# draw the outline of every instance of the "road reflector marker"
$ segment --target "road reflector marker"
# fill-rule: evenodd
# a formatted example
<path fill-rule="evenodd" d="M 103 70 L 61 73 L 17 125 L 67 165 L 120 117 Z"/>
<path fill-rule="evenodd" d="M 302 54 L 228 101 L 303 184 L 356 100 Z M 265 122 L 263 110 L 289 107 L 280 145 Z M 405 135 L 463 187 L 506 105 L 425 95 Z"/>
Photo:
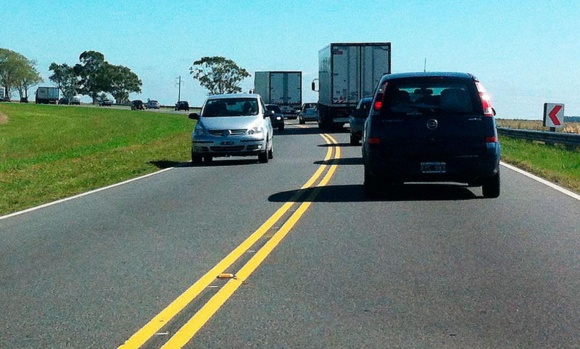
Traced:
<path fill-rule="evenodd" d="M 227 273 L 222 273 L 217 276 L 218 279 L 233 279 L 231 278 L 235 279 L 236 278 L 235 274 Z"/>

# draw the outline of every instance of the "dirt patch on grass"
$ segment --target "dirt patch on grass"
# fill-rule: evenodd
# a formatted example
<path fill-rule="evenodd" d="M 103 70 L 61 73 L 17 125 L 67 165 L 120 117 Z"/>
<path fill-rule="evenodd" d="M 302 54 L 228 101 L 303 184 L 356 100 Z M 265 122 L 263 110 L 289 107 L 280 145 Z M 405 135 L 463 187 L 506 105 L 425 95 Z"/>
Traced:
<path fill-rule="evenodd" d="M 8 117 L 4 114 L 1 112 L 0 113 L 0 124 L 4 124 L 8 123 Z"/>

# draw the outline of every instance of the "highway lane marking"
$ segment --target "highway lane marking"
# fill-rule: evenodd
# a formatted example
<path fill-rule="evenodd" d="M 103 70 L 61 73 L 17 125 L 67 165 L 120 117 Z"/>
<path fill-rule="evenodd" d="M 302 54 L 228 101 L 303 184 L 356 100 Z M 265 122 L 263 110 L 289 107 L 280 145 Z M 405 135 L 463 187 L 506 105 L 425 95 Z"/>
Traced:
<path fill-rule="evenodd" d="M 164 169 L 151 173 L 138 177 L 134 178 L 118 183 L 113 184 L 105 187 L 100 188 L 83 193 L 44 204 L 2 216 L 0 216 L 0 220 L 9 218 L 31 212 L 40 209 L 61 203 L 69 201 L 86 196 L 97 193 L 102 191 L 120 186 L 156 175 L 160 174 L 167 171 L 174 169 L 174 167 Z"/>
<path fill-rule="evenodd" d="M 160 348 L 166 349 L 183 348 L 207 322 L 225 303 L 245 281 L 252 274 L 287 235 L 307 210 L 310 206 L 320 191 L 331 179 L 337 167 L 336 162 L 340 157 L 340 148 L 336 146 L 336 154 L 332 164 L 324 177 L 306 199 L 283 225 L 249 261 L 235 274 L 236 278 L 229 281 L 184 325 Z M 336 145 L 336 141 L 330 137 L 326 141 Z"/>
<path fill-rule="evenodd" d="M 196 324 L 197 328 L 192 334 L 190 328 L 178 331 L 162 348 L 173 348 L 180 347 L 172 343 L 180 343 L 188 336 L 187 343 L 204 324 L 235 291 L 237 287 L 228 286 L 231 281 L 244 281 L 259 264 L 255 264 L 258 260 L 262 261 L 271 251 L 265 254 L 261 251 L 267 246 L 273 250 L 303 214 L 320 191 L 320 187 L 326 185 L 336 170 L 336 164 L 328 166 L 327 163 L 332 159 L 333 149 L 335 150 L 334 163 L 340 156 L 340 150 L 335 139 L 328 135 L 321 135 L 327 144 L 334 144 L 336 147 L 329 147 L 323 163 L 311 177 L 292 197 L 252 234 L 243 242 L 179 296 L 157 315 L 128 339 L 125 343 L 117 348 L 122 349 L 136 349 L 142 346 L 157 333 L 182 310 L 187 306 L 216 279 L 216 276 L 222 273 L 242 256 L 278 222 L 291 207 L 295 205 L 303 194 L 305 189 L 311 188 L 326 169 L 330 167 L 326 174 L 315 189 L 282 226 L 268 241 L 265 245 L 254 253 L 250 261 L 240 271 L 246 277 L 242 280 L 238 272 L 235 279 L 231 279 L 210 301 L 220 294 L 216 301 L 209 306 L 209 302 L 201 308 L 207 308 L 204 312 L 199 311 L 195 316 L 208 317 L 202 324 Z M 244 269 L 249 263 L 253 268 Z M 221 293 L 224 288 L 229 291 Z M 230 293 L 226 298 L 222 295 Z M 274 245 L 272 240 L 277 241 Z M 209 308 L 213 312 L 208 312 Z"/>
<path fill-rule="evenodd" d="M 545 185 L 558 191 L 572 198 L 580 201 L 580 195 L 577 194 L 571 191 L 557 185 L 539 177 L 525 171 L 507 163 L 501 162 L 501 165 L 512 170 L 530 178 Z"/>

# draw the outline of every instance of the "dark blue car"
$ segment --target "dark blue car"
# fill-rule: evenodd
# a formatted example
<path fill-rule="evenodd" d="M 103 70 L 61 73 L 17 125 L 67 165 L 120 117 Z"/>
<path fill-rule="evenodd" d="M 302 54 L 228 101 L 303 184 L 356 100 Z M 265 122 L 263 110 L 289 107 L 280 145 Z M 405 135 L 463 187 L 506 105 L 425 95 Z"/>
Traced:
<path fill-rule="evenodd" d="M 484 198 L 497 198 L 500 194 L 500 145 L 497 134 L 495 116 L 488 93 L 480 82 L 472 75 L 464 73 L 403 73 L 383 76 L 378 85 L 364 130 L 362 151 L 364 167 L 364 189 L 367 197 L 374 198 L 379 192 L 391 190 L 406 182 L 452 182 L 465 183 L 471 186 L 481 186 Z"/>

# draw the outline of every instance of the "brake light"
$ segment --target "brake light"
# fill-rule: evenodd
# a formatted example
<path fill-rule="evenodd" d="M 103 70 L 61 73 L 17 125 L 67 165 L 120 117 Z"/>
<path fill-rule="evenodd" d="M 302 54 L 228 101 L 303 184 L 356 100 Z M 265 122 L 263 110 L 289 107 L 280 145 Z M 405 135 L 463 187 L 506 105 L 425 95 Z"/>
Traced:
<path fill-rule="evenodd" d="M 373 106 L 373 110 L 378 111 L 382 110 L 383 104 L 383 99 L 388 83 L 389 82 L 383 82 L 378 88 L 376 92 L 376 93 Z"/>
<path fill-rule="evenodd" d="M 476 82 L 477 89 L 479 94 L 483 109 L 483 112 L 484 116 L 489 117 L 493 117 L 494 115 L 494 111 L 492 107 L 491 100 L 491 98 L 489 94 L 485 88 L 480 82 Z"/>
<path fill-rule="evenodd" d="M 497 143 L 498 141 L 498 140 L 497 136 L 492 136 L 490 137 L 486 137 L 486 143 Z"/>
<path fill-rule="evenodd" d="M 368 138 L 367 143 L 373 145 L 377 145 L 381 143 L 381 142 L 380 138 L 374 137 L 370 138 Z"/>

